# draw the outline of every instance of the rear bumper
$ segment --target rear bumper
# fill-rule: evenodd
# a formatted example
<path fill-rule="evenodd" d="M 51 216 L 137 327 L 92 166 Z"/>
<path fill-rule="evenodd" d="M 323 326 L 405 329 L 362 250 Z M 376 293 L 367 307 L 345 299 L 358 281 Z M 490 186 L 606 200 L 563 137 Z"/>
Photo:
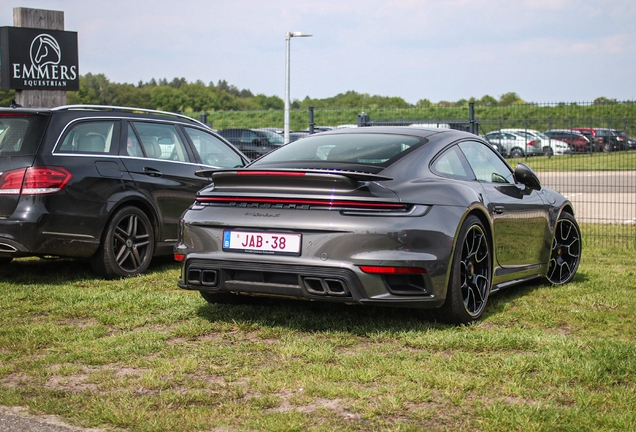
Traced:
<path fill-rule="evenodd" d="M 248 295 L 268 296 L 356 304 L 372 304 L 385 306 L 421 308 L 432 308 L 441 306 L 446 295 L 435 295 L 432 281 L 427 274 L 388 278 L 384 276 L 363 274 L 359 269 L 340 267 L 323 267 L 266 263 L 231 261 L 192 258 L 183 263 L 178 286 L 183 289 L 222 293 L 238 293 Z"/>

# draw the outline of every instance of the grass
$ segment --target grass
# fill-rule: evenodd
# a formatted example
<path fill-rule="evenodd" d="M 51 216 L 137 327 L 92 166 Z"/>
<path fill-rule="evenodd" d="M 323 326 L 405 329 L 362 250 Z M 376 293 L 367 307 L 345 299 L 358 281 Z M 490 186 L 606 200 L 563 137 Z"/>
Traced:
<path fill-rule="evenodd" d="M 97 280 L 80 261 L 20 259 L 0 269 L 0 289 L 3 294 L 0 333 L 0 406 L 26 406 L 33 414 L 55 414 L 78 426 L 137 431 L 328 430 L 613 431 L 636 430 L 636 273 L 631 256 L 622 249 L 587 247 L 579 272 L 571 284 L 552 287 L 537 281 L 494 294 L 483 319 L 475 325 L 460 327 L 437 324 L 415 310 L 389 309 L 279 300 L 249 306 L 207 305 L 197 293 L 177 289 L 178 267 L 170 262 L 157 263 L 144 276 L 118 281 Z"/>
<path fill-rule="evenodd" d="M 606 171 L 629 170 L 636 170 L 636 151 L 619 151 L 621 152 L 603 153 L 592 153 L 554 156 L 550 157 L 542 156 L 538 156 L 514 159 L 508 159 L 508 163 L 514 168 L 518 162 L 522 162 L 529 166 L 535 171 L 539 172 L 544 171 L 552 172 L 557 171 Z"/>

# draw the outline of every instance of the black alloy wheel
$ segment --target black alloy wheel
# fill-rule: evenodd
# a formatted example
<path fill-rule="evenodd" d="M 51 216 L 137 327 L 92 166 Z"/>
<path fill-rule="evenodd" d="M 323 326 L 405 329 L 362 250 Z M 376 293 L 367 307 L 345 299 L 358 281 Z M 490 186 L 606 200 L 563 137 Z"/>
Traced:
<path fill-rule="evenodd" d="M 455 250 L 446 301 L 437 314 L 441 320 L 458 324 L 467 324 L 480 318 L 485 310 L 492 283 L 492 256 L 488 237 L 480 220 L 475 215 L 470 215 L 465 221 L 461 228 Z"/>
<path fill-rule="evenodd" d="M 552 243 L 551 256 L 546 277 L 553 284 L 563 284 L 571 281 L 576 273 L 580 262 L 582 246 L 580 229 L 576 221 L 573 216 L 567 213 L 563 213 L 557 222 L 555 230 L 555 235 Z"/>
<path fill-rule="evenodd" d="M 153 227 L 149 219 L 143 211 L 136 207 L 129 206 L 120 209 L 113 216 L 107 225 L 99 250 L 91 259 L 91 265 L 96 272 L 105 278 L 109 279 L 133 276 L 140 274 L 148 269 L 154 252 L 155 243 Z"/>

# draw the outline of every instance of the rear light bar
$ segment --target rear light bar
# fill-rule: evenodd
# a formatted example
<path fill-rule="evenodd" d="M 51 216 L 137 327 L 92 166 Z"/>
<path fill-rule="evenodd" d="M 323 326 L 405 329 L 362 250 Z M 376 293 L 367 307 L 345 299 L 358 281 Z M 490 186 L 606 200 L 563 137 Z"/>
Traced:
<path fill-rule="evenodd" d="M 64 168 L 60 167 L 30 167 L 11 170 L 0 174 L 0 195 L 37 195 L 54 193 L 59 191 L 64 188 L 72 178 L 72 174 Z"/>
<path fill-rule="evenodd" d="M 354 201 L 323 199 L 299 199 L 257 198 L 229 197 L 196 197 L 196 203 L 252 203 L 278 205 L 309 205 L 333 207 L 342 207 L 364 209 L 379 209 L 392 210 L 405 209 L 409 206 L 399 203 L 379 203 Z"/>
<path fill-rule="evenodd" d="M 297 172 L 275 171 L 255 171 L 249 170 L 251 171 L 237 171 L 236 174 L 239 175 L 251 175 L 268 176 L 266 175 L 273 176 L 277 176 L 298 177 L 302 177 L 306 176 L 306 172 Z"/>
<path fill-rule="evenodd" d="M 419 267 L 405 267 L 383 266 L 368 266 L 364 265 L 359 267 L 364 273 L 377 274 L 425 274 L 428 272 L 424 269 Z"/>

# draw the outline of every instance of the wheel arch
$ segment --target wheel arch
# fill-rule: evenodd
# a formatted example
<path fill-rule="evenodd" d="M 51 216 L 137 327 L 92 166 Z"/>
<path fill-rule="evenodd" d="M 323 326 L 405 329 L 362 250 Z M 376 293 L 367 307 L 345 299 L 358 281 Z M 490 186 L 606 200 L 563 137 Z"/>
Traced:
<path fill-rule="evenodd" d="M 458 245 L 458 238 L 462 227 L 468 217 L 472 215 L 476 216 L 483 225 L 487 235 L 488 243 L 491 253 L 492 258 L 491 267 L 491 285 L 492 283 L 492 275 L 494 275 L 494 270 L 497 260 L 494 246 L 493 229 L 491 218 L 490 218 L 486 209 L 479 205 L 475 205 L 468 208 L 458 223 L 454 236 L 453 243 L 450 254 L 451 260 L 455 255 L 455 251 Z M 449 263 L 446 276 L 446 291 L 448 288 L 448 284 L 450 280 L 450 276 L 452 271 L 452 263 Z"/>
<path fill-rule="evenodd" d="M 157 210 L 154 207 L 146 198 L 141 195 L 132 195 L 128 194 L 121 197 L 121 199 L 113 201 L 111 206 L 109 206 L 106 221 L 107 221 L 102 228 L 100 236 L 100 243 L 109 220 L 110 221 L 114 214 L 122 208 L 128 206 L 136 207 L 143 211 L 149 219 L 153 227 L 155 245 L 161 237 L 160 235 L 161 227 Z"/>

